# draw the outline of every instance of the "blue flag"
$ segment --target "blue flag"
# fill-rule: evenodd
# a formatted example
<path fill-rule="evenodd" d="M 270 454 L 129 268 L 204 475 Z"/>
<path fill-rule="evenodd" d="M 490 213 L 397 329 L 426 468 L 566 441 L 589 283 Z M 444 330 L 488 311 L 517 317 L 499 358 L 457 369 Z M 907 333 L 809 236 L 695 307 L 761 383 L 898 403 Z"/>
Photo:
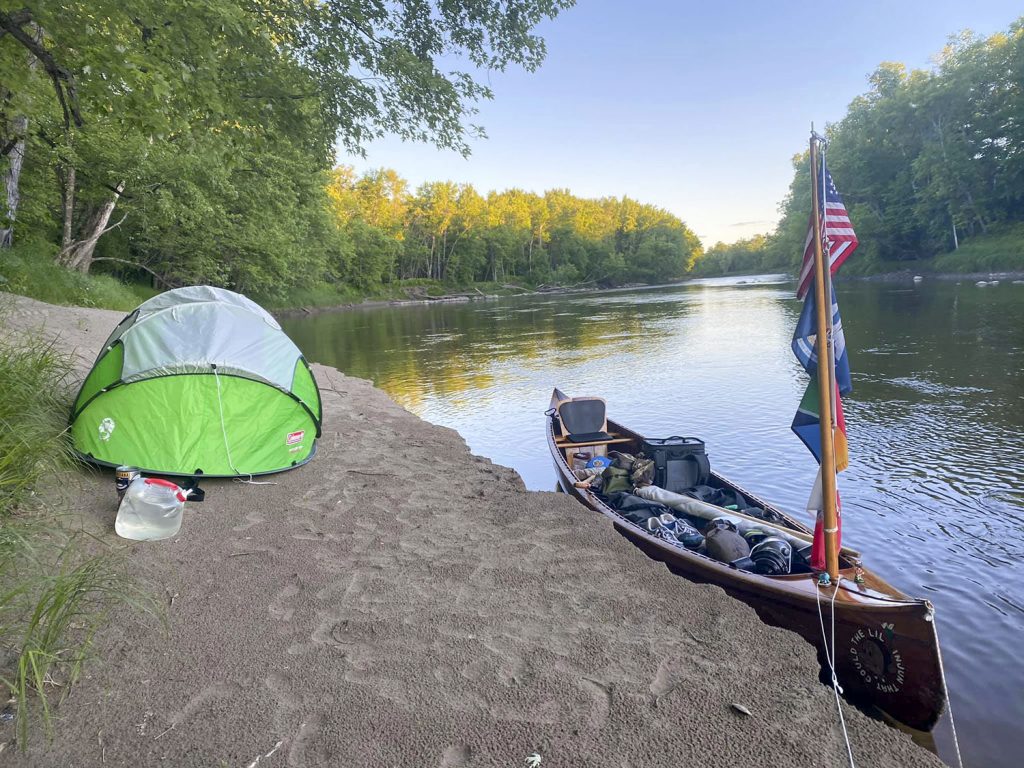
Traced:
<path fill-rule="evenodd" d="M 816 329 L 816 300 L 814 291 L 808 291 L 797 325 L 792 343 L 794 353 L 813 380 L 817 376 Z M 844 333 L 836 297 L 834 291 L 832 293 L 833 335 L 835 350 L 835 377 L 839 393 L 844 395 L 852 391 L 852 381 Z"/>

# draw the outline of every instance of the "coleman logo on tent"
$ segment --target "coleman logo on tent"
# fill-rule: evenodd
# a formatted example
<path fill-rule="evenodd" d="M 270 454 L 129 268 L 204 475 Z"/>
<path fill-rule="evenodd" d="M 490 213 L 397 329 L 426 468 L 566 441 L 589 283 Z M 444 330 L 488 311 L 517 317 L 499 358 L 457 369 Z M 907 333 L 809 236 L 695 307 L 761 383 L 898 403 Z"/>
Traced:
<path fill-rule="evenodd" d="M 293 445 L 297 444 L 301 442 L 304 436 L 304 431 L 296 431 L 288 434 L 286 440 L 286 445 Z"/>
<path fill-rule="evenodd" d="M 109 441 L 116 426 L 114 420 L 110 418 L 104 418 L 98 427 L 99 437 L 104 442 Z"/>

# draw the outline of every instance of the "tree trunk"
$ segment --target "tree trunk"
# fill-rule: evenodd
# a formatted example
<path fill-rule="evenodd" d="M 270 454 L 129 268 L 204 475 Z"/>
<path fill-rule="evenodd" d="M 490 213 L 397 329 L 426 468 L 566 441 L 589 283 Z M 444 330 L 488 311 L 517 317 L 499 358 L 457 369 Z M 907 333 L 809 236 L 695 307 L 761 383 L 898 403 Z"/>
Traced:
<path fill-rule="evenodd" d="M 6 211 L 5 220 L 0 230 L 0 248 L 10 248 L 13 243 L 13 230 L 20 198 L 19 185 L 20 176 L 25 154 L 25 137 L 27 133 L 28 117 L 20 116 L 13 119 L 13 131 L 19 138 L 9 154 L 8 167 L 4 174 L 4 184 L 6 195 Z"/>
<path fill-rule="evenodd" d="M 8 168 L 4 174 L 4 184 L 6 196 L 6 215 L 4 224 L 0 229 L 0 248 L 10 248 L 13 244 L 13 230 L 20 198 L 20 176 L 25 156 L 28 121 L 28 116 L 17 116 L 12 122 L 13 134 L 19 138 L 8 155 L 9 159 Z M 33 23 L 28 24 L 33 31 L 32 38 L 38 45 L 42 39 L 42 29 Z M 34 73 L 39 60 L 30 52 L 28 56 L 28 65 L 30 73 Z M 11 95 L 5 89 L 1 89 L 7 95 Z"/>
<path fill-rule="evenodd" d="M 62 234 L 61 250 L 64 251 L 72 245 L 72 230 L 75 192 L 76 186 L 76 169 L 70 165 L 63 174 L 58 174 L 61 178 L 62 186 L 63 227 Z"/>
<path fill-rule="evenodd" d="M 960 185 L 964 191 L 965 196 L 970 207 L 973 210 L 975 218 L 981 229 L 983 234 L 988 234 L 988 227 L 984 216 L 975 202 L 973 195 L 965 183 Z"/>
<path fill-rule="evenodd" d="M 118 200 L 127 183 L 122 181 L 116 187 L 114 196 L 96 210 L 90 218 L 83 232 L 84 238 L 71 243 L 60 251 L 58 259 L 65 267 L 84 273 L 88 273 L 92 263 L 95 249 L 99 239 L 108 229 L 108 223 Z"/>

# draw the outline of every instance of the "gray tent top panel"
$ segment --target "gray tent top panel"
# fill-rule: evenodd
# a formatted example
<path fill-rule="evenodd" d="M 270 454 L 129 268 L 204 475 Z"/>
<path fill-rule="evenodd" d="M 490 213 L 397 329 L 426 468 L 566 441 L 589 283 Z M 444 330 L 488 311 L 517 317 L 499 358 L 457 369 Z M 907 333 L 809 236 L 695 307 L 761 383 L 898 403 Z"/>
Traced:
<path fill-rule="evenodd" d="M 159 376 L 186 373 L 208 373 L 215 364 L 222 373 L 248 376 L 265 380 L 287 391 L 291 390 L 295 367 L 302 354 L 269 313 L 254 302 L 232 291 L 204 286 L 194 286 L 169 291 L 145 302 L 112 335 L 108 345 L 120 338 L 124 348 L 123 381 L 135 381 Z"/>
<path fill-rule="evenodd" d="M 187 304 L 216 302 L 214 303 L 236 306 L 258 315 L 273 328 L 280 329 L 279 325 L 272 315 L 256 303 L 244 296 L 226 289 L 207 286 L 187 286 L 162 293 L 141 304 L 136 310 L 139 318 L 166 309 Z"/>

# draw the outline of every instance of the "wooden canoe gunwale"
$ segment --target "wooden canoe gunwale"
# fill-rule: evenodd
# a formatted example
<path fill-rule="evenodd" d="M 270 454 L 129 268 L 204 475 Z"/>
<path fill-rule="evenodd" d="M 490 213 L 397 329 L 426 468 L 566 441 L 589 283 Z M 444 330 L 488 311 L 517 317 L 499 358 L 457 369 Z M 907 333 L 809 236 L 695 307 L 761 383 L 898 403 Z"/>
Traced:
<path fill-rule="evenodd" d="M 835 619 L 836 674 L 851 699 L 878 707 L 888 715 L 919 730 L 930 730 L 945 708 L 946 694 L 933 618 L 935 610 L 928 600 L 909 597 L 861 565 L 860 554 L 845 548 L 840 554 L 842 580 L 834 597 Z M 827 623 L 834 588 L 818 586 L 816 574 L 795 574 L 768 576 L 740 571 L 703 554 L 671 545 L 623 517 L 589 490 L 574 487 L 576 478 L 565 456 L 565 447 L 556 440 L 552 418 L 546 418 L 547 441 L 561 488 L 584 505 L 610 518 L 617 530 L 652 558 L 663 561 L 673 572 L 695 581 L 719 585 L 729 594 L 753 607 L 764 622 L 796 632 L 817 648 L 823 660 L 823 642 L 819 620 L 819 600 Z M 882 683 L 872 679 L 849 649 L 885 628 L 894 649 L 899 645 L 901 687 L 894 692 L 875 690 Z M 808 527 L 757 496 L 713 471 L 714 480 L 747 496 L 758 505 L 779 513 L 785 526 L 809 535 Z M 641 442 L 644 437 L 621 424 L 608 420 L 608 431 Z M 863 582 L 854 581 L 859 568 Z M 890 657 L 885 669 L 893 669 Z"/>

